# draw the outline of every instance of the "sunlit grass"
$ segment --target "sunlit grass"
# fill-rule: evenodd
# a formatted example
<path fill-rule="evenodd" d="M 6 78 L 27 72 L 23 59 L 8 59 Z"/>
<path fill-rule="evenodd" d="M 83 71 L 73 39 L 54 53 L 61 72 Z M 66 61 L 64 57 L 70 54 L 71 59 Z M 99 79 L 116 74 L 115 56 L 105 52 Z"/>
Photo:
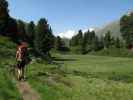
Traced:
<path fill-rule="evenodd" d="M 0 100 L 20 100 L 20 95 L 16 87 L 16 84 L 14 80 L 13 82 L 13 77 L 10 73 L 10 69 L 11 65 L 15 64 L 14 56 L 15 54 L 14 55 L 15 51 L 15 44 L 8 39 L 10 38 L 7 38 L 0 36 Z"/>
<path fill-rule="evenodd" d="M 33 88 L 34 88 L 41 94 L 42 98 L 42 100 L 44 99 L 49 100 L 132 100 L 133 98 L 133 69 L 132 64 L 133 66 L 133 62 L 131 58 L 110 57 L 95 56 L 85 55 L 55 55 L 55 62 L 60 64 L 55 65 L 55 64 L 51 65 L 40 63 L 41 64 L 37 63 L 36 62 L 28 66 L 28 72 L 27 74 L 29 81 Z"/>

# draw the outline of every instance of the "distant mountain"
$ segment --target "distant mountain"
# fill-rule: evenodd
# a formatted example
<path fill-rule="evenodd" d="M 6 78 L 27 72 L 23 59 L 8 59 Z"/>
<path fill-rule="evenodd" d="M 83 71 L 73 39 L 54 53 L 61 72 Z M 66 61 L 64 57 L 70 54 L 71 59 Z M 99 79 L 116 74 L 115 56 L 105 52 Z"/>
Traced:
<path fill-rule="evenodd" d="M 117 37 L 121 37 L 120 26 L 120 22 L 121 21 L 117 20 L 115 21 L 114 21 L 108 24 L 103 26 L 103 27 L 99 29 L 95 29 L 97 35 L 100 36 L 105 36 L 103 35 L 109 31 L 111 31 L 112 35 L 112 36 Z"/>
<path fill-rule="evenodd" d="M 94 30 L 98 36 L 103 36 L 109 31 L 111 31 L 112 35 L 112 36 L 116 37 L 120 37 L 121 39 L 120 25 L 120 20 L 116 20 L 114 21 L 109 23 L 99 28 L 89 28 L 90 31 L 93 31 Z M 62 38 L 69 39 L 73 38 L 71 37 L 77 34 L 77 31 L 73 30 L 68 30 L 68 31 L 61 33 L 60 33 L 57 35 L 61 37 Z M 82 29 L 83 33 L 87 31 L 88 31 L 88 29 L 84 29 L 83 31 Z"/>

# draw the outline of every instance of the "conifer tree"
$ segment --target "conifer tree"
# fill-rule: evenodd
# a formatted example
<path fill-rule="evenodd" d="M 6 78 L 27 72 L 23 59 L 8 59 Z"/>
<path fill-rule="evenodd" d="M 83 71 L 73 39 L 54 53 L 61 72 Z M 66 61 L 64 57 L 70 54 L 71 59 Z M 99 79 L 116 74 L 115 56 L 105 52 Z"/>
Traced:
<path fill-rule="evenodd" d="M 38 53 L 39 54 L 42 56 L 43 56 L 48 53 L 49 53 L 49 52 L 54 45 L 54 38 L 51 27 L 49 25 L 46 19 L 45 18 L 41 18 L 38 22 L 37 26 L 36 27 L 36 32 L 35 36 L 34 45 L 36 49 L 36 50 Z"/>
<path fill-rule="evenodd" d="M 126 41 L 126 46 L 128 47 L 132 46 L 133 48 L 133 13 L 132 11 L 129 15 L 125 15 L 121 17 L 120 22 L 120 28 L 122 35 L 123 39 Z"/>
<path fill-rule="evenodd" d="M 1 35 L 5 35 L 8 23 L 8 20 L 10 16 L 9 17 L 8 8 L 8 2 L 5 0 L 0 0 L 0 33 Z"/>
<path fill-rule="evenodd" d="M 26 28 L 26 33 L 28 40 L 28 42 L 32 48 L 34 44 L 35 32 L 35 25 L 33 21 L 32 21 L 29 23 L 28 24 Z"/>

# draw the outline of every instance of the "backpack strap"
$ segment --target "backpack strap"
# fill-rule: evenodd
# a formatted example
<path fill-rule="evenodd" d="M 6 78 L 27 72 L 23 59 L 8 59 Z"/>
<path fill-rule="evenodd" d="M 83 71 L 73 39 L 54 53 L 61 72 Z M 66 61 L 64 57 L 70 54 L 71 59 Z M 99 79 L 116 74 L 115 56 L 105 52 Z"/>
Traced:
<path fill-rule="evenodd" d="M 22 61 L 22 52 L 21 48 L 18 48 L 16 52 L 16 57 L 17 61 Z"/>
<path fill-rule="evenodd" d="M 17 47 L 16 55 L 16 59 L 21 61 L 25 59 L 26 58 L 27 50 L 27 46 L 25 45 L 21 45 Z"/>

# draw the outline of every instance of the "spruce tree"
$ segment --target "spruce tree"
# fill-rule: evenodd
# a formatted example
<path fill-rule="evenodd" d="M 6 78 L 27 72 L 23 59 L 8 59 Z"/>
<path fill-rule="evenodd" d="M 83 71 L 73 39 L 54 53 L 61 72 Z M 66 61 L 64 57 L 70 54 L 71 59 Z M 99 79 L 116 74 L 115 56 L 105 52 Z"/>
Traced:
<path fill-rule="evenodd" d="M 115 43 L 115 47 L 117 48 L 121 48 L 121 42 L 119 38 L 116 38 Z"/>
<path fill-rule="evenodd" d="M 26 31 L 25 27 L 26 29 L 26 25 L 22 20 L 18 20 L 17 22 L 18 30 L 18 36 L 20 41 L 27 41 L 28 39 L 27 38 Z"/>
<path fill-rule="evenodd" d="M 120 22 L 120 28 L 122 35 L 123 38 L 126 42 L 126 46 L 128 47 L 132 46 L 133 48 L 133 12 L 131 12 L 130 15 L 125 15 L 121 17 Z"/>
<path fill-rule="evenodd" d="M 79 30 L 77 34 L 78 35 L 73 36 L 71 40 L 70 41 L 70 45 L 73 46 L 78 46 L 82 44 L 82 40 L 83 36 L 82 30 Z"/>
<path fill-rule="evenodd" d="M 88 48 L 86 47 L 88 47 L 88 43 L 89 37 L 88 39 L 89 33 L 90 32 L 85 32 L 83 37 L 82 44 L 82 54 L 86 54 L 88 52 Z"/>
<path fill-rule="evenodd" d="M 0 0 L 0 35 L 2 35 L 10 37 L 14 40 L 16 41 L 17 37 L 17 31 L 18 33 L 17 28 L 17 23 L 15 19 L 10 17 L 8 8 L 8 4 L 7 0 Z"/>
<path fill-rule="evenodd" d="M 63 40 L 60 36 L 57 36 L 55 42 L 55 46 L 56 50 L 61 51 L 65 51 L 66 46 L 64 41 Z"/>
<path fill-rule="evenodd" d="M 0 0 L 0 33 L 1 35 L 5 35 L 7 29 L 8 21 L 9 17 L 10 17 L 8 13 L 8 2 L 5 0 Z"/>
<path fill-rule="evenodd" d="M 92 50 L 95 51 L 96 51 L 100 49 L 100 45 L 99 38 L 96 36 L 95 36 L 92 41 Z"/>
<path fill-rule="evenodd" d="M 44 18 L 41 18 L 38 22 L 37 26 L 36 27 L 36 31 L 34 43 L 35 48 L 38 53 L 39 54 L 43 56 L 49 52 L 53 46 L 54 44 L 54 37 L 52 33 L 52 29 L 51 28 L 47 22 L 48 21 Z"/>
<path fill-rule="evenodd" d="M 82 43 L 83 35 L 82 30 L 79 30 L 79 31 L 76 37 L 77 39 L 77 45 L 82 45 Z"/>
<path fill-rule="evenodd" d="M 73 36 L 70 42 L 71 48 L 73 48 L 73 51 L 77 53 L 82 53 L 82 49 L 83 35 L 82 30 L 79 30 L 77 35 Z"/>
<path fill-rule="evenodd" d="M 26 34 L 28 39 L 28 42 L 32 48 L 34 44 L 35 32 L 35 25 L 33 21 L 31 21 L 31 22 L 27 24 L 26 30 Z"/>
<path fill-rule="evenodd" d="M 111 44 L 111 32 L 109 31 L 105 34 L 104 39 L 104 47 L 106 48 L 110 48 Z"/>

